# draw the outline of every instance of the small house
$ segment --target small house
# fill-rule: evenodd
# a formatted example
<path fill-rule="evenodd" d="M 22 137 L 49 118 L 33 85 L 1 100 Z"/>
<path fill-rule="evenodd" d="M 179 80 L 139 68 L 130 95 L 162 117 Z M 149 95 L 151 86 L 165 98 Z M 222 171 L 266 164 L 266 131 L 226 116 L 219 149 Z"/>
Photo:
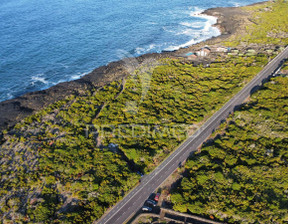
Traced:
<path fill-rule="evenodd" d="M 207 47 L 202 48 L 201 50 L 197 51 L 197 56 L 199 56 L 203 57 L 207 56 L 211 53 L 211 49 Z"/>
<path fill-rule="evenodd" d="M 197 54 L 193 52 L 189 52 L 187 53 L 186 53 L 184 57 L 185 57 L 190 60 L 196 59 L 197 58 Z"/>
<path fill-rule="evenodd" d="M 192 60 L 192 59 L 196 59 L 198 57 L 197 54 L 194 53 L 186 57 L 189 59 Z"/>

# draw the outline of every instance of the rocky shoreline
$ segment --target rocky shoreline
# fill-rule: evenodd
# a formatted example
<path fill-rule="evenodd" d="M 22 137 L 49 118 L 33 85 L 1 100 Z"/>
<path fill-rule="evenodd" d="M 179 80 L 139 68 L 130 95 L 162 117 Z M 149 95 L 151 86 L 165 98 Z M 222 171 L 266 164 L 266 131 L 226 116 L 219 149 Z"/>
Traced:
<path fill-rule="evenodd" d="M 46 107 L 51 104 L 63 99 L 68 96 L 73 95 L 83 95 L 87 90 L 91 90 L 99 88 L 113 81 L 125 78 L 129 73 L 125 67 L 123 61 L 117 61 L 108 64 L 108 65 L 97 68 L 90 73 L 77 80 L 58 84 L 45 90 L 28 93 L 14 99 L 0 102 L 0 130 L 12 127 L 17 123 L 26 117 Z M 224 40 L 238 32 L 246 21 L 249 14 L 242 9 L 242 7 L 225 7 L 223 8 L 214 8 L 203 11 L 203 14 L 214 16 L 218 18 L 215 26 L 219 28 L 221 32 L 221 35 L 191 46 L 186 48 L 183 48 L 173 52 L 168 52 L 145 54 L 135 58 L 140 64 L 145 60 L 150 59 L 157 59 L 177 56 L 178 55 L 189 51 L 190 49 L 202 46 L 220 43 Z M 263 4 L 263 2 L 255 4 Z"/>

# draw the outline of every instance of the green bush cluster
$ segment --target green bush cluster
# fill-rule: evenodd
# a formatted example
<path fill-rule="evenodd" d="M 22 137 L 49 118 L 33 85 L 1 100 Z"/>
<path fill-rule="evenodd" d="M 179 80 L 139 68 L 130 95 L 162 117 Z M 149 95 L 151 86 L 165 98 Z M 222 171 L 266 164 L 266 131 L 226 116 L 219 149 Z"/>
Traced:
<path fill-rule="evenodd" d="M 288 130 L 287 126 L 288 116 L 288 77 L 277 77 L 265 85 L 264 88 L 253 94 L 251 100 L 232 116 L 217 131 L 213 140 L 202 147 L 201 152 L 189 159 L 185 166 L 187 174 L 171 197 L 174 204 L 174 209 L 183 212 L 188 212 L 205 216 L 213 216 L 222 221 L 230 223 L 284 223 L 288 221 L 288 153 L 287 149 L 288 143 Z"/>

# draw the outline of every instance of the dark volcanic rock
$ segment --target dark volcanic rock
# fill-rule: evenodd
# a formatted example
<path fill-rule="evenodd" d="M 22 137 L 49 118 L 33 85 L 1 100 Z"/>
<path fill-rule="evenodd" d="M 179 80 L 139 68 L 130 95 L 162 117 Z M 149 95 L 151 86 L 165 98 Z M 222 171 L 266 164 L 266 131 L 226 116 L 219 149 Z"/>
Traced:
<path fill-rule="evenodd" d="M 52 87 L 46 90 L 29 93 L 15 99 L 10 100 L 6 101 L 0 103 L 0 129 L 15 125 L 19 121 L 39 110 L 49 105 L 50 104 L 60 100 L 72 94 L 79 94 L 79 90 L 87 89 L 92 87 L 91 83 L 87 82 L 83 82 L 82 80 L 78 80 L 72 82 L 62 83 Z"/>

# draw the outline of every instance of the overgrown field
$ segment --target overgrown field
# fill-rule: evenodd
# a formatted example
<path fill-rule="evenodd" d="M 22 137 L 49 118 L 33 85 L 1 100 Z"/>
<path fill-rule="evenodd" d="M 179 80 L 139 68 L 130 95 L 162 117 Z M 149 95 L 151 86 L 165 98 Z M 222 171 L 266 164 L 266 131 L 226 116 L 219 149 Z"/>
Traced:
<path fill-rule="evenodd" d="M 5 132 L 4 139 L 1 148 L 1 180 L 0 199 L 1 219 L 25 220 L 39 222 L 59 222 L 65 220 L 77 222 L 90 222 L 101 217 L 104 211 L 124 196 L 127 191 L 137 184 L 139 177 L 136 172 L 140 171 L 146 173 L 150 171 L 182 142 L 186 137 L 183 125 L 192 125 L 200 122 L 220 107 L 247 82 L 262 69 L 263 65 L 267 63 L 267 55 L 259 55 L 250 57 L 228 57 L 220 58 L 208 68 L 198 67 L 176 60 L 169 59 L 159 62 L 160 64 L 139 69 L 123 83 L 115 82 L 95 92 L 89 92 L 83 97 L 72 96 L 26 119 L 11 130 Z M 106 126 L 108 134 L 95 136 L 95 126 Z M 143 125 L 151 130 L 148 134 L 143 134 L 142 128 L 135 128 L 133 136 L 131 132 L 131 125 Z M 121 127 L 121 134 L 116 135 L 108 130 Z M 173 136 L 168 131 L 176 126 L 178 127 Z"/>
<path fill-rule="evenodd" d="M 114 82 L 98 90 L 87 92 L 85 96 L 71 96 L 48 107 L 18 124 L 13 128 L 4 132 L 4 136 L 1 140 L 0 159 L 0 219 L 4 221 L 50 223 L 89 223 L 101 217 L 105 211 L 119 200 L 139 182 L 137 171 L 149 173 L 181 143 L 185 140 L 187 131 L 193 132 L 193 126 L 201 124 L 227 101 L 261 70 L 270 58 L 265 54 L 259 54 L 254 55 L 233 56 L 223 55 L 210 64 L 195 66 L 182 60 L 170 59 L 144 64 L 131 74 L 126 80 Z M 268 3 L 268 9 L 252 8 L 255 15 L 255 25 L 247 28 L 249 35 L 232 43 L 265 43 L 284 45 L 287 41 L 287 1 L 277 1 L 277 3 Z M 273 153 L 264 161 L 269 161 L 268 167 L 278 163 L 277 172 L 282 172 L 285 168 L 281 148 L 285 143 L 281 137 L 277 140 L 270 138 L 262 140 L 255 137 L 255 151 L 259 143 L 264 144 Z M 268 215 L 257 211 L 269 206 L 272 213 L 278 209 L 280 220 L 282 205 L 286 205 L 285 196 L 281 202 L 278 198 L 277 185 L 282 186 L 280 182 L 270 183 L 275 192 L 265 191 L 262 195 L 272 195 L 276 199 L 267 205 L 260 202 L 265 199 L 251 198 L 251 200 L 260 200 L 253 208 L 257 215 L 266 219 Z M 228 161 L 227 166 L 219 159 L 213 160 L 219 154 L 214 145 L 210 147 L 213 159 L 209 160 L 210 151 L 206 148 L 204 161 L 213 164 L 211 172 L 215 169 L 217 178 L 225 179 L 226 175 L 217 170 L 235 163 L 234 154 L 221 149 Z M 174 195 L 175 208 L 185 211 L 194 199 L 198 203 L 192 211 L 199 214 L 204 212 L 198 197 L 183 201 L 182 195 L 191 191 L 187 188 L 179 189 L 179 194 Z M 246 137 L 239 134 L 245 132 L 245 127 L 237 129 L 239 125 L 234 124 L 231 131 L 240 138 Z M 252 166 L 258 162 L 251 149 L 252 158 L 249 154 L 243 159 Z M 255 191 L 247 170 L 248 179 L 243 179 L 243 184 L 251 187 L 251 192 Z M 240 182 L 233 185 L 235 192 L 245 191 Z M 278 104 L 283 107 L 271 115 L 286 111 L 287 107 L 281 104 L 280 96 Z M 243 147 L 230 140 L 229 147 Z M 247 215 L 251 211 L 243 205 L 242 213 Z M 263 116 L 269 113 L 271 101 L 267 110 L 261 109 Z M 287 79 L 277 80 L 277 88 L 285 88 L 279 84 Z M 200 182 L 204 184 L 207 178 L 203 173 Z M 211 191 L 205 188 L 203 199 Z M 194 185 L 187 179 L 189 186 L 194 191 Z M 221 136 L 218 145 L 226 143 Z M 247 164 L 243 162 L 244 171 L 240 169 L 239 173 L 244 172 Z M 220 207 L 227 201 L 221 202 L 216 196 Z M 279 134 L 279 130 L 272 129 L 274 133 Z M 236 204 L 241 200 L 235 196 Z M 236 209 L 230 206 L 231 213 Z M 283 125 L 284 120 L 276 125 Z M 277 173 L 273 176 L 278 181 Z M 258 170 L 263 173 L 270 171 Z M 198 174 L 201 176 L 201 166 Z M 235 149 L 235 156 L 239 152 Z M 249 201 L 242 199 L 249 205 Z M 226 188 L 228 183 L 221 187 Z M 277 94 L 270 90 L 271 94 Z"/>
<path fill-rule="evenodd" d="M 250 101 L 232 116 L 217 131 L 212 142 L 208 143 L 202 147 L 201 151 L 188 161 L 185 166 L 187 175 L 172 195 L 172 199 L 175 209 L 182 212 L 189 212 L 209 217 L 213 216 L 222 221 L 230 223 L 284 223 L 288 221 L 288 130 L 288 77 L 274 77 L 271 82 L 265 84 L 264 88 L 253 94 Z"/>
<path fill-rule="evenodd" d="M 276 3 L 269 1 L 263 5 L 259 5 L 251 6 L 244 7 L 244 11 L 251 13 L 250 23 L 246 27 L 246 34 L 241 34 L 225 43 L 230 46 L 237 46 L 240 44 L 244 45 L 255 44 L 263 45 L 265 44 L 284 45 L 288 45 L 288 4 L 287 0 L 277 0 Z"/>

